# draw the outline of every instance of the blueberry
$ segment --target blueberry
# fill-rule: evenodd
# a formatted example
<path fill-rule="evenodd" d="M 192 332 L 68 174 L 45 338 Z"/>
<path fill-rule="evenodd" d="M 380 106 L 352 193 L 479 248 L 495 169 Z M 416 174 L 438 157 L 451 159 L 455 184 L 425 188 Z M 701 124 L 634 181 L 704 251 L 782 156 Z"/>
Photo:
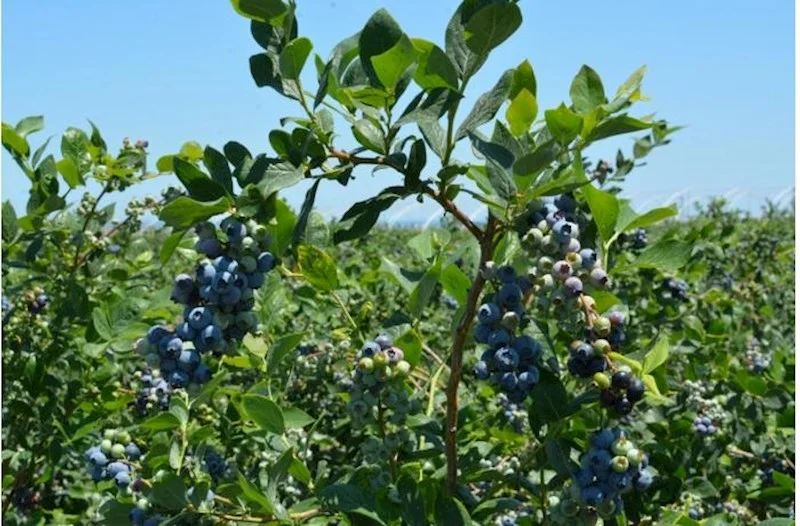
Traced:
<path fill-rule="evenodd" d="M 564 280 L 564 285 L 567 291 L 571 296 L 576 297 L 580 295 L 583 290 L 583 282 L 578 277 L 572 276 Z"/>
<path fill-rule="evenodd" d="M 510 343 L 511 337 L 508 331 L 501 328 L 491 332 L 488 338 L 488 344 L 495 349 L 501 347 L 508 345 Z"/>
<path fill-rule="evenodd" d="M 179 357 L 183 349 L 183 341 L 177 337 L 169 338 L 167 342 L 163 351 L 163 355 L 165 358 L 174 360 Z"/>
<path fill-rule="evenodd" d="M 500 320 L 501 315 L 501 311 L 499 306 L 493 303 L 486 303 L 481 305 L 478 311 L 478 320 L 483 324 L 488 324 L 496 322 Z"/>
<path fill-rule="evenodd" d="M 514 391 L 517 387 L 519 380 L 517 376 L 514 372 L 504 372 L 500 378 L 500 384 L 503 389 L 507 391 Z"/>
<path fill-rule="evenodd" d="M 116 476 L 119 473 L 128 473 L 130 469 L 128 465 L 124 464 L 125 463 L 115 461 L 110 463 L 106 468 L 106 471 L 109 476 L 112 477 Z"/>
<path fill-rule="evenodd" d="M 92 464 L 96 466 L 101 467 L 105 466 L 108 462 L 106 455 L 100 451 L 95 451 L 90 455 L 89 459 Z"/>
<path fill-rule="evenodd" d="M 616 439 L 613 433 L 610 429 L 604 428 L 593 433 L 590 439 L 592 446 L 599 449 L 606 449 L 610 448 Z"/>
<path fill-rule="evenodd" d="M 131 482 L 131 478 L 129 472 L 118 472 L 114 477 L 116 483 L 119 488 L 127 488 Z"/>
<path fill-rule="evenodd" d="M 580 342 L 580 344 L 575 346 L 572 353 L 578 359 L 583 361 L 587 361 L 595 356 L 594 350 L 591 345 L 585 342 Z"/>
<path fill-rule="evenodd" d="M 381 346 L 376 342 L 372 341 L 366 343 L 362 348 L 360 352 L 362 357 L 370 358 L 381 351 Z"/>
<path fill-rule="evenodd" d="M 581 499 L 588 505 L 592 506 L 596 506 L 600 504 L 605 497 L 600 487 L 594 485 L 584 488 L 581 492 Z"/>
<path fill-rule="evenodd" d="M 191 310 L 186 321 L 187 321 L 194 330 L 202 330 L 213 322 L 213 314 L 210 309 L 203 307 L 196 307 Z"/>
<path fill-rule="evenodd" d="M 215 238 L 208 238 L 206 239 L 202 239 L 197 242 L 195 246 L 196 251 L 205 255 L 208 257 L 213 258 L 217 257 L 221 254 L 223 249 L 221 243 Z"/>
<path fill-rule="evenodd" d="M 276 265 L 276 260 L 274 256 L 269 252 L 264 252 L 259 255 L 257 261 L 257 270 L 262 273 L 267 272 L 273 269 Z"/>
<path fill-rule="evenodd" d="M 517 306 L 521 301 L 523 296 L 521 288 L 515 283 L 505 283 L 500 289 L 498 293 L 498 299 L 500 303 L 506 306 Z"/>
<path fill-rule="evenodd" d="M 624 371 L 617 371 L 612 377 L 612 388 L 619 390 L 626 390 L 631 384 L 632 378 L 630 372 Z"/>
<path fill-rule="evenodd" d="M 539 382 L 540 374 L 538 368 L 534 367 L 530 367 L 529 369 L 523 372 L 519 376 L 519 380 L 522 385 L 525 389 L 529 389 Z"/>
<path fill-rule="evenodd" d="M 593 472 L 589 469 L 583 468 L 577 471 L 576 471 L 573 477 L 577 485 L 581 487 L 586 487 L 591 485 L 593 481 L 594 477 Z"/>
<path fill-rule="evenodd" d="M 515 339 L 511 347 L 519 354 L 521 363 L 532 363 L 538 360 L 541 355 L 542 347 L 540 343 L 532 338 L 531 336 L 523 334 Z"/>
<path fill-rule="evenodd" d="M 645 385 L 641 380 L 637 378 L 633 378 L 627 390 L 627 399 L 634 403 L 640 401 L 644 397 L 645 391 Z"/>
<path fill-rule="evenodd" d="M 135 461 L 139 459 L 141 455 L 141 453 L 137 445 L 131 442 L 126 446 L 125 451 L 126 456 L 131 460 Z"/>
<path fill-rule="evenodd" d="M 652 473 L 648 470 L 640 470 L 636 479 L 636 490 L 643 491 L 649 488 L 653 481 L 653 477 Z"/>
<path fill-rule="evenodd" d="M 191 372 L 200 362 L 200 357 L 199 353 L 195 350 L 185 350 L 180 353 L 180 357 L 178 359 L 178 367 L 182 370 L 187 372 Z"/>
<path fill-rule="evenodd" d="M 482 324 L 478 324 L 475 328 L 475 332 L 474 336 L 477 343 L 488 343 L 489 337 L 493 329 L 488 325 Z"/>
<path fill-rule="evenodd" d="M 212 373 L 210 369 L 204 364 L 199 364 L 194 371 L 193 376 L 194 381 L 200 384 L 207 383 L 211 379 Z"/>
<path fill-rule="evenodd" d="M 498 279 L 504 283 L 514 283 L 517 279 L 517 275 L 515 270 L 512 266 L 508 265 L 504 265 L 497 270 L 497 275 Z"/>
<path fill-rule="evenodd" d="M 592 285 L 599 288 L 604 287 L 608 284 L 609 280 L 607 273 L 601 268 L 594 268 L 590 273 L 589 280 Z"/>
<path fill-rule="evenodd" d="M 172 386 L 179 388 L 187 386 L 189 382 L 189 375 L 185 371 L 181 370 L 174 370 L 170 375 L 169 379 Z"/>
<path fill-rule="evenodd" d="M 494 358 L 495 362 L 500 371 L 512 371 L 516 369 L 519 364 L 519 356 L 517 352 L 511 348 L 507 347 L 503 347 L 496 351 Z"/>
<path fill-rule="evenodd" d="M 473 369 L 473 374 L 480 380 L 486 380 L 489 378 L 490 374 L 488 366 L 485 361 L 480 361 L 476 363 Z"/>
<path fill-rule="evenodd" d="M 567 243 L 577 232 L 577 225 L 569 222 L 564 219 L 559 220 L 553 225 L 552 230 L 553 234 L 560 243 Z"/>
<path fill-rule="evenodd" d="M 248 282 L 248 287 L 253 289 L 257 289 L 264 285 L 265 279 L 265 274 L 256 272 L 256 273 L 245 274 Z"/>
<path fill-rule="evenodd" d="M 393 341 L 391 337 L 387 334 L 381 334 L 375 339 L 375 343 L 377 343 L 381 350 L 385 350 L 391 348 L 393 345 Z"/>
<path fill-rule="evenodd" d="M 153 345 L 158 345 L 163 338 L 169 335 L 167 331 L 164 327 L 160 326 L 153 326 L 148 330 L 147 337 L 148 342 Z"/>
<path fill-rule="evenodd" d="M 583 268 L 590 269 L 596 265 L 597 261 L 597 254 L 595 250 L 589 248 L 585 248 L 580 250 L 579 254 L 581 258 L 581 265 Z"/>
<path fill-rule="evenodd" d="M 623 416 L 629 414 L 633 408 L 633 404 L 626 398 L 618 398 L 613 406 L 618 414 Z"/>

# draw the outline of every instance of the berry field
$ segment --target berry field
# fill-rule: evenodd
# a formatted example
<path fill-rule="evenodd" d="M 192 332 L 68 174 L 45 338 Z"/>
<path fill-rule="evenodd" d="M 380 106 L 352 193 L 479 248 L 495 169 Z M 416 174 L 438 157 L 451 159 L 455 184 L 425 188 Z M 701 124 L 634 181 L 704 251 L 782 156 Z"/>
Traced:
<path fill-rule="evenodd" d="M 185 143 L 174 155 L 148 158 L 148 142 L 105 137 L 98 128 L 57 130 L 49 147 L 42 116 L 3 125 L 2 143 L 31 185 L 27 207 L 2 206 L 2 507 L 4 524 L 215 525 L 259 524 L 356 525 L 794 525 L 795 387 L 794 211 L 766 205 L 759 216 L 746 215 L 716 200 L 699 207 L 691 220 L 679 220 L 674 205 L 644 211 L 620 195 L 629 174 L 648 176 L 641 160 L 679 135 L 678 127 L 641 115 L 643 67 L 614 92 L 591 67 L 581 66 L 561 106 L 539 109 L 536 78 L 529 62 L 513 66 L 470 107 L 461 104 L 466 84 L 520 24 L 523 13 L 514 1 L 466 0 L 444 26 L 442 45 L 406 35 L 385 9 L 366 16 L 363 31 L 312 57 L 312 42 L 298 29 L 294 2 L 234 0 L 231 14 L 252 20 L 251 76 L 266 98 L 289 97 L 298 109 L 268 133 L 269 145 Z M 314 209 L 317 191 L 347 193 L 347 184 L 380 169 L 393 184 L 331 221 Z M 381 214 L 397 202 L 419 199 L 442 206 L 443 221 L 425 229 L 384 225 Z M 609 161 L 590 158 L 585 148 L 623 133 L 634 138 L 633 149 Z M 161 196 L 123 201 L 118 194 L 158 174 L 167 182 Z M 293 208 L 280 195 L 295 184 L 306 184 L 305 201 Z M 470 217 L 459 207 L 465 197 L 485 204 L 481 217 Z M 317 85 L 304 86 L 299 74 L 316 66 Z M 458 143 L 471 145 L 474 159 L 455 159 Z M 357 147 L 340 146 L 344 135 Z"/>

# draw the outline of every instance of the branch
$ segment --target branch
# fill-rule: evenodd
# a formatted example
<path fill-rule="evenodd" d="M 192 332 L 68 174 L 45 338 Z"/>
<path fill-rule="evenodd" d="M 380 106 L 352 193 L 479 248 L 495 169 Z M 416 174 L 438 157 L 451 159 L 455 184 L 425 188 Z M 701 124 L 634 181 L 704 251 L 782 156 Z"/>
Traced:
<path fill-rule="evenodd" d="M 387 165 L 383 156 L 371 157 L 362 157 L 354 155 L 342 150 L 338 150 L 334 148 L 330 148 L 329 158 L 335 158 L 346 163 L 348 162 L 354 165 L 364 164 L 373 165 Z"/>
<path fill-rule="evenodd" d="M 454 202 L 442 194 L 428 187 L 424 187 L 423 192 L 441 205 L 446 211 L 450 213 L 474 236 L 479 240 L 483 239 L 484 233 L 469 217 L 460 210 Z"/>
<path fill-rule="evenodd" d="M 494 248 L 494 233 L 497 225 L 494 217 L 490 213 L 486 228 L 479 239 L 481 251 L 478 271 L 469 293 L 464 313 L 461 318 L 457 327 L 451 352 L 450 365 L 450 374 L 446 391 L 447 405 L 445 436 L 445 446 L 447 462 L 447 493 L 451 496 L 455 496 L 458 484 L 457 445 L 456 437 L 458 424 L 458 389 L 462 373 L 463 351 L 469 329 L 476 314 L 478 303 L 486 281 L 481 272 L 487 262 L 492 259 Z"/>

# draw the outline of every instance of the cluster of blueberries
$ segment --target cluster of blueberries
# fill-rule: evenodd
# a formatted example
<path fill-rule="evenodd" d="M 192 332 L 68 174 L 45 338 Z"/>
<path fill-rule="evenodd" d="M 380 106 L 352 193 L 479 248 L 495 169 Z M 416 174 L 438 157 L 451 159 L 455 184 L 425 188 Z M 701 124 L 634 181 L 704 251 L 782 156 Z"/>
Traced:
<path fill-rule="evenodd" d="M 689 300 L 689 286 L 687 282 L 681 279 L 671 277 L 665 279 L 662 286 L 663 290 L 663 296 L 670 299 L 684 302 Z"/>
<path fill-rule="evenodd" d="M 160 370 L 153 371 L 147 368 L 143 371 L 137 371 L 136 376 L 142 384 L 138 392 L 137 397 L 134 402 L 134 406 L 137 413 L 140 417 L 144 417 L 156 408 L 161 411 L 165 411 L 169 409 L 170 393 L 170 383 L 160 376 Z"/>
<path fill-rule="evenodd" d="M 542 352 L 541 344 L 528 335 L 516 335 L 517 331 L 526 324 L 524 307 L 522 303 L 523 297 L 531 288 L 531 284 L 527 277 L 518 277 L 513 267 L 506 265 L 495 270 L 491 265 L 489 278 L 496 280 L 496 292 L 489 301 L 480 306 L 477 315 L 479 323 L 475 328 L 475 341 L 488 346 L 472 370 L 479 380 L 488 380 L 499 386 L 510 402 L 518 403 L 523 401 L 539 381 L 540 373 L 537 364 Z"/>
<path fill-rule="evenodd" d="M 217 228 L 210 222 L 199 223 L 195 228 L 198 238 L 195 249 L 208 258 L 198 264 L 194 276 L 182 273 L 176 277 L 172 292 L 172 300 L 185 306 L 182 323 L 174 330 L 161 326 L 151 327 L 146 338 L 137 342 L 137 351 L 147 356 L 148 365 L 159 370 L 173 388 L 187 387 L 190 383 L 203 384 L 211 379 L 211 370 L 201 361 L 201 353 L 222 352 L 229 346 L 234 346 L 249 332 L 256 328 L 258 321 L 256 314 L 252 311 L 255 301 L 253 290 L 261 287 L 265 280 L 265 274 L 276 266 L 275 257 L 267 251 L 268 235 L 266 228 L 255 223 L 246 225 L 233 217 L 226 217 L 219 226 L 227 241 L 221 241 L 217 236 Z"/>
<path fill-rule="evenodd" d="M 215 451 L 213 450 L 208 450 L 205 455 L 205 461 L 206 469 L 212 480 L 216 484 L 228 474 L 229 466 L 225 458 Z"/>
<path fill-rule="evenodd" d="M 614 516 L 624 509 L 621 495 L 633 489 L 645 491 L 653 483 L 653 473 L 647 469 L 649 459 L 627 439 L 620 428 L 603 428 L 593 433 L 590 441 L 591 447 L 581 458 L 581 466 L 573 475 L 574 488 L 580 502 L 595 509 L 603 516 Z"/>
<path fill-rule="evenodd" d="M 137 461 L 141 456 L 141 452 L 138 446 L 132 441 L 129 432 L 122 430 L 108 429 L 104 431 L 103 438 L 99 445 L 93 446 L 85 452 L 85 458 L 88 462 L 90 467 L 90 473 L 94 481 L 107 480 L 114 480 L 117 486 L 122 489 L 126 488 L 130 485 L 133 468 L 131 462 Z"/>
<path fill-rule="evenodd" d="M 511 402 L 505 393 L 499 393 L 498 400 L 503 410 L 503 415 L 508 425 L 518 433 L 523 433 L 526 427 L 526 424 L 528 420 L 528 415 L 524 408 L 518 403 Z"/>
<path fill-rule="evenodd" d="M 711 418 L 708 416 L 703 416 L 699 415 L 693 420 L 693 425 L 695 433 L 701 437 L 711 436 L 717 433 L 718 429 Z"/>
<path fill-rule="evenodd" d="M 356 426 L 363 425 L 371 416 L 381 396 L 385 406 L 393 411 L 390 420 L 399 423 L 405 420 L 405 416 L 412 408 L 402 384 L 403 380 L 410 374 L 411 364 L 405 360 L 403 351 L 395 346 L 390 336 L 382 334 L 373 341 L 368 341 L 356 354 L 356 364 L 349 380 L 345 386 L 351 395 L 347 407 Z M 391 388 L 398 384 L 398 389 Z M 400 380 L 399 384 L 394 380 Z"/>
<path fill-rule="evenodd" d="M 763 454 L 761 459 L 762 463 L 759 473 L 764 486 L 769 486 L 773 484 L 773 473 L 776 472 L 782 473 L 792 478 L 795 478 L 795 471 L 794 466 L 790 461 L 776 457 L 772 454 L 768 452 Z"/>
<path fill-rule="evenodd" d="M 530 277 L 535 280 L 534 292 L 555 292 L 559 283 L 568 298 L 580 296 L 587 284 L 592 287 L 601 289 L 610 286 L 609 277 L 598 260 L 596 251 L 590 248 L 582 248 L 579 238 L 581 216 L 577 214 L 577 204 L 571 196 L 564 194 L 551 201 L 537 201 L 529 205 L 529 213 L 525 215 L 527 224 L 532 227 L 522 237 L 523 244 L 529 249 L 544 253 L 538 260 L 536 266 L 529 271 Z M 549 301 L 545 295 L 539 295 L 539 302 Z"/>
<path fill-rule="evenodd" d="M 34 289 L 26 292 L 24 298 L 30 312 L 34 314 L 39 314 L 45 310 L 50 304 L 50 298 L 41 287 L 35 287 Z"/>
<path fill-rule="evenodd" d="M 645 386 L 642 380 L 633 376 L 629 370 L 620 368 L 611 376 L 610 383 L 606 388 L 601 391 L 600 398 L 600 403 L 605 407 L 613 408 L 616 413 L 621 416 L 627 415 L 632 411 L 635 404 L 644 398 L 645 390 Z"/>
<path fill-rule="evenodd" d="M 157 526 L 165 520 L 165 517 L 159 514 L 147 515 L 150 510 L 150 503 L 148 499 L 144 498 L 139 498 L 129 514 L 130 523 L 134 526 Z"/>
<path fill-rule="evenodd" d="M 746 352 L 745 361 L 750 372 L 758 374 L 764 371 L 771 365 L 772 357 L 770 353 L 763 353 L 757 344 L 753 346 L 751 343 Z"/>
<path fill-rule="evenodd" d="M 636 250 L 640 250 L 646 247 L 648 242 L 648 237 L 647 232 L 644 228 L 639 228 L 632 233 L 632 234 L 620 236 L 620 241 L 623 241 L 629 244 L 631 248 Z"/>

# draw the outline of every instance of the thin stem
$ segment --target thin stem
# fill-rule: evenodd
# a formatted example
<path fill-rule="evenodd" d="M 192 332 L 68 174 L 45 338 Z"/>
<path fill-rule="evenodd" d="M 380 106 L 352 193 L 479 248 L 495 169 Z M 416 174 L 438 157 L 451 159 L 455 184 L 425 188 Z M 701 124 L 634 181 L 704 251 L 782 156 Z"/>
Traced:
<path fill-rule="evenodd" d="M 469 292 L 466 307 L 457 327 L 451 351 L 450 366 L 450 374 L 446 393 L 447 397 L 447 407 L 445 437 L 445 449 L 447 461 L 447 494 L 455 497 L 458 482 L 457 447 L 458 410 L 458 389 L 462 373 L 463 351 L 469 329 L 477 310 L 477 305 L 486 282 L 481 271 L 487 262 L 492 259 L 494 248 L 494 234 L 496 226 L 496 219 L 490 213 L 486 230 L 479 239 L 481 250 L 479 268 L 475 279 Z"/>
<path fill-rule="evenodd" d="M 425 187 L 423 192 L 439 203 L 446 211 L 450 213 L 472 233 L 479 240 L 483 238 L 484 232 L 465 214 L 458 208 L 454 202 L 441 193 L 437 192 L 429 187 Z"/>
<path fill-rule="evenodd" d="M 84 241 L 84 235 L 89 223 L 94 215 L 101 200 L 109 190 L 110 188 L 107 184 L 103 189 L 95 201 L 91 209 L 87 215 L 80 231 L 80 241 L 76 247 L 75 255 L 73 260 L 72 271 L 75 272 L 78 267 L 79 258 Z"/>
<path fill-rule="evenodd" d="M 350 314 L 348 309 L 342 300 L 335 291 L 331 291 L 331 295 L 343 312 L 346 318 L 349 323 L 358 334 L 362 341 L 364 341 L 364 335 L 362 334 L 358 325 L 355 321 Z"/>

